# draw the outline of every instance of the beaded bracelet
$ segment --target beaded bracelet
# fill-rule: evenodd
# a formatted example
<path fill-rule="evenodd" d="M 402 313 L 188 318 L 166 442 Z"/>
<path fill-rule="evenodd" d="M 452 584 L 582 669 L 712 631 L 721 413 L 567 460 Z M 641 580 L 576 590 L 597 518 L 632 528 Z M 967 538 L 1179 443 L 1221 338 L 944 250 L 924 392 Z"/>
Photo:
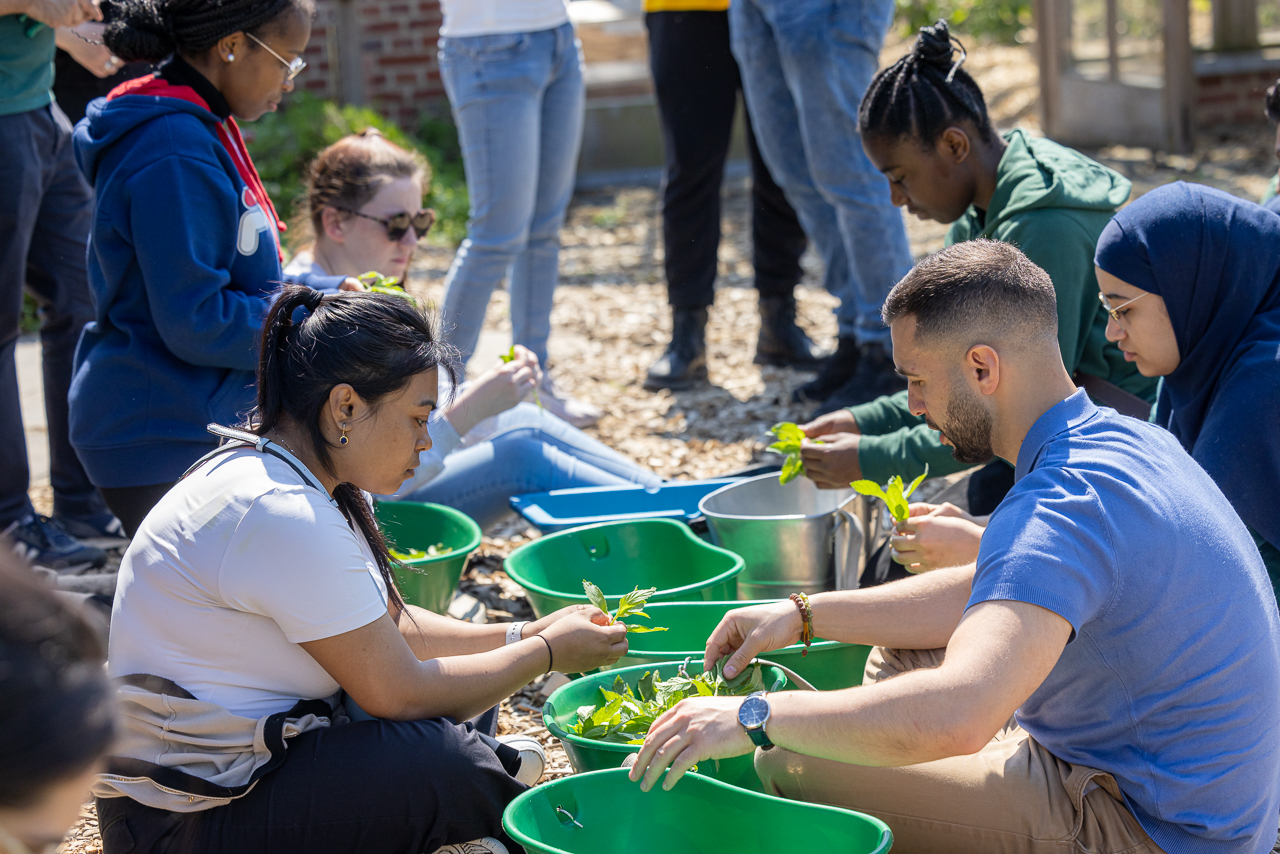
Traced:
<path fill-rule="evenodd" d="M 795 603 L 802 616 L 802 639 L 804 646 L 802 657 L 807 656 L 814 634 L 812 609 L 807 594 L 802 592 L 789 595 L 790 600 Z"/>

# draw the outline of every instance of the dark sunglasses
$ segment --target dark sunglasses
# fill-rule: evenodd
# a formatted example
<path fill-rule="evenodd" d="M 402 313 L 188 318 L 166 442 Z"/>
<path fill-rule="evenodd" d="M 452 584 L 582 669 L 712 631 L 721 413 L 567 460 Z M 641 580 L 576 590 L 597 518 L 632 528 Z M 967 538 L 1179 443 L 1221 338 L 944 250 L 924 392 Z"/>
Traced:
<path fill-rule="evenodd" d="M 425 236 L 434 224 L 436 217 L 434 210 L 426 209 L 412 215 L 406 212 L 402 212 L 385 218 L 368 215 L 355 210 L 339 209 L 354 215 L 380 223 L 384 226 L 388 239 L 392 241 L 399 241 L 406 233 L 411 226 L 418 238 Z"/>

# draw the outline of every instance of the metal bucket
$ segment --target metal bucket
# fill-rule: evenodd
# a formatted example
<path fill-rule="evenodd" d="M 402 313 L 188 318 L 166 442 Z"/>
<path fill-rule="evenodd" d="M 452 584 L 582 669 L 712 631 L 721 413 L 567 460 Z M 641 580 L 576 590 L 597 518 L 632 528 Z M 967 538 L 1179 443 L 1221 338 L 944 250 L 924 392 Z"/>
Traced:
<path fill-rule="evenodd" d="M 857 587 L 865 565 L 862 523 L 849 509 L 836 509 L 853 494 L 852 490 L 820 490 L 805 477 L 782 485 L 778 473 L 770 473 L 724 487 L 700 500 L 699 507 L 706 518 L 714 543 L 743 557 L 746 566 L 738 578 L 738 599 L 778 599 L 795 592 L 813 593 Z"/>

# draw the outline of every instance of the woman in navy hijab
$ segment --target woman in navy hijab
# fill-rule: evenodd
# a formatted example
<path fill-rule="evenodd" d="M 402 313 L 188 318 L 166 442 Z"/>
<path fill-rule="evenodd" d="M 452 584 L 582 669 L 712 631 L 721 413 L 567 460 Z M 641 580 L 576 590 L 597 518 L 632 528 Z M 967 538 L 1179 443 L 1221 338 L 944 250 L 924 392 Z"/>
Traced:
<path fill-rule="evenodd" d="M 1145 376 L 1164 377 L 1154 420 L 1171 431 L 1218 485 L 1254 535 L 1274 586 L 1280 592 L 1280 405 L 1280 216 L 1255 204 L 1205 186 L 1179 182 L 1150 191 L 1116 215 L 1099 238 L 1095 259 L 1101 296 L 1111 316 L 1106 333 Z"/>

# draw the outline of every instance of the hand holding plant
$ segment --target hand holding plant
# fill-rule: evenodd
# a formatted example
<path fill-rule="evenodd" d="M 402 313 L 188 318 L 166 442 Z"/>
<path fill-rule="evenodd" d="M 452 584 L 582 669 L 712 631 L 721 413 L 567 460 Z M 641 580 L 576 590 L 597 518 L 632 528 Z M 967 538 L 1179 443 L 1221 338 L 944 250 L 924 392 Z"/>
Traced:
<path fill-rule="evenodd" d="M 516 345 L 512 344 L 509 352 L 500 356 L 501 361 L 505 364 L 513 362 L 517 357 Z M 540 411 L 543 411 L 543 406 L 541 402 L 536 382 L 535 383 L 532 390 L 535 401 Z"/>
<path fill-rule="evenodd" d="M 666 627 L 652 627 L 626 624 L 621 622 L 624 617 L 632 615 L 646 618 L 650 617 L 643 610 L 648 598 L 657 592 L 655 587 L 642 590 L 637 586 L 632 592 L 624 595 L 621 599 L 616 613 L 610 614 L 605 596 L 596 585 L 584 579 L 583 583 L 584 591 L 592 605 L 596 607 L 609 616 L 608 625 L 620 624 L 625 626 L 628 633 L 642 633 L 668 631 Z"/>

